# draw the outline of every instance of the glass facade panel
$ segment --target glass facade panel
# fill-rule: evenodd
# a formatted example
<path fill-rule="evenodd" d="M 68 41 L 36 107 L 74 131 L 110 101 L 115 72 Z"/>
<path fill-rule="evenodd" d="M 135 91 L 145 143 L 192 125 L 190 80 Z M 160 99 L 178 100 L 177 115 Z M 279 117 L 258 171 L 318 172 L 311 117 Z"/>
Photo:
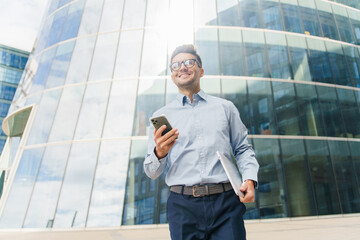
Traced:
<path fill-rule="evenodd" d="M 57 48 L 57 51 L 54 59 L 47 79 L 45 88 L 50 88 L 57 87 L 63 85 L 65 80 L 68 68 L 74 47 L 76 41 L 72 41 L 61 45 Z"/>
<path fill-rule="evenodd" d="M 280 12 L 280 8 L 279 1 L 277 0 L 261 0 L 262 11 L 264 24 L 264 28 L 268 29 L 277 30 L 283 30 L 283 25 L 282 18 Z"/>
<path fill-rule="evenodd" d="M 166 74 L 167 49 L 166 40 L 166 32 L 161 30 L 149 29 L 145 31 L 143 48 L 141 64 L 141 69 L 140 76 L 157 76 Z"/>
<path fill-rule="evenodd" d="M 0 99 L 5 100 L 11 101 L 15 93 L 16 89 L 16 87 L 7 86 L 2 84 L 0 86 Z"/>
<path fill-rule="evenodd" d="M 147 1 L 146 20 L 145 26 L 164 26 L 168 21 L 169 15 L 168 17 L 169 4 L 169 0 L 160 0 L 156 1 Z"/>
<path fill-rule="evenodd" d="M 321 36 L 321 31 L 317 13 L 314 2 L 313 0 L 298 0 L 300 8 L 300 12 L 304 28 L 304 33 L 310 35 Z"/>
<path fill-rule="evenodd" d="M 39 106 L 36 117 L 35 116 L 34 122 L 31 128 L 30 135 L 27 142 L 27 145 L 31 145 L 36 144 L 43 143 L 47 142 L 57 108 L 62 91 L 62 89 L 57 90 L 44 93 Z"/>
<path fill-rule="evenodd" d="M 213 29 L 202 28 L 195 30 L 195 44 L 198 48 L 198 51 L 202 59 L 204 74 L 209 75 L 219 75 L 220 70 L 219 69 L 219 62 L 218 39 L 218 34 L 216 29 Z"/>
<path fill-rule="evenodd" d="M 46 44 L 48 40 L 48 36 L 51 29 L 52 23 L 54 16 L 55 15 L 51 15 L 43 24 L 41 32 L 39 35 L 39 37 L 38 41 L 34 47 L 35 47 L 34 54 L 36 54 L 43 50 L 44 49 Z"/>
<path fill-rule="evenodd" d="M 143 30 L 137 31 L 128 31 L 122 32 L 119 40 L 117 56 L 115 67 L 114 78 L 127 77 L 138 77 L 139 73 L 140 60 L 141 52 L 141 46 L 143 38 Z"/>
<path fill-rule="evenodd" d="M 73 143 L 67 166 L 61 191 L 54 220 L 53 228 L 78 228 L 85 227 L 85 223 L 87 215 L 91 191 L 94 176 L 95 166 L 97 159 L 99 144 L 98 142 L 85 142 L 81 143 Z"/>
<path fill-rule="evenodd" d="M 212 95 L 213 96 L 220 97 L 220 87 L 221 89 L 220 83 L 220 79 L 216 79 L 210 78 L 209 79 L 205 78 L 201 78 L 200 82 L 201 88 L 202 89 L 208 94 Z"/>
<path fill-rule="evenodd" d="M 338 29 L 340 33 L 340 36 L 341 40 L 350 43 L 355 43 L 355 41 L 350 22 L 347 14 L 346 9 L 339 6 L 333 4 L 332 6 L 335 14 L 335 17 Z"/>
<path fill-rule="evenodd" d="M 303 140 L 294 140 L 280 139 L 282 156 L 282 162 L 283 160 L 286 187 L 287 191 L 286 196 L 290 211 L 289 216 L 293 217 L 306 216 L 312 215 L 316 214 L 316 209 L 314 201 L 314 197 L 308 170 L 308 166 L 304 144 Z"/>
<path fill-rule="evenodd" d="M 145 15 L 146 9 L 146 0 L 133 0 L 129 1 L 125 1 L 124 12 L 123 16 L 122 27 L 123 29 L 130 28 L 139 28 L 144 26 Z"/>
<path fill-rule="evenodd" d="M 328 57 L 326 53 L 324 42 L 320 40 L 318 40 L 307 38 L 312 66 L 312 71 L 313 81 L 329 83 L 333 83 L 332 71 L 331 70 Z"/>
<path fill-rule="evenodd" d="M 147 148 L 147 140 L 135 140 L 137 141 L 132 141 L 131 150 L 127 175 L 125 199 L 122 221 L 122 225 L 145 224 L 165 223 L 163 217 L 160 223 L 160 216 L 164 216 L 166 213 L 165 203 L 161 203 L 158 197 L 163 188 L 167 188 L 164 181 L 164 173 L 160 179 L 152 180 L 146 176 L 143 170 L 143 163 Z M 141 186 L 145 186 L 146 192 L 141 191 Z"/>
<path fill-rule="evenodd" d="M 247 1 L 249 0 L 239 0 L 239 4 L 241 15 L 241 23 L 243 27 L 258 28 L 262 28 L 259 5 L 259 1 L 257 0 Z"/>
<path fill-rule="evenodd" d="M 24 223 L 24 228 L 40 228 L 51 227 L 54 220 L 54 216 L 62 182 L 70 148 L 70 145 L 60 145 L 56 146 L 48 146 L 45 151 L 36 181 L 29 206 Z"/>
<path fill-rule="evenodd" d="M 305 140 L 308 157 L 310 172 L 311 179 L 313 186 L 316 201 L 317 205 L 317 215 L 334 214 L 341 212 L 340 207 L 339 198 L 333 172 L 333 167 L 330 159 L 327 142 L 323 141 L 315 140 Z"/>
<path fill-rule="evenodd" d="M 88 81 L 94 81 L 108 79 L 112 79 L 115 57 L 118 40 L 118 33 L 109 33 L 111 34 L 98 35 L 92 61 Z"/>
<path fill-rule="evenodd" d="M 356 44 L 360 45 L 360 15 L 359 11 L 358 11 L 351 9 L 347 9 L 348 15 L 349 13 L 350 20 L 352 27 L 352 29 L 354 33 L 355 34 Z"/>
<path fill-rule="evenodd" d="M 55 13 L 53 21 L 50 32 L 49 33 L 49 37 L 46 45 L 45 48 L 49 47 L 58 42 L 59 42 L 62 32 L 63 27 L 66 19 L 67 13 L 69 9 L 69 7 L 66 7 L 61 9 Z"/>
<path fill-rule="evenodd" d="M 320 0 L 316 0 L 316 5 L 317 5 L 320 22 L 324 37 L 332 39 L 339 40 L 339 37 L 334 17 L 331 6 L 331 4 Z"/>
<path fill-rule="evenodd" d="M 340 44 L 331 42 L 325 42 L 331 67 L 333 74 L 335 84 L 351 86 L 353 86 L 348 69 L 345 56 L 343 52 L 342 47 Z"/>
<path fill-rule="evenodd" d="M 11 190 L 7 198 L 6 204 L 2 213 L 0 220 L 0 228 L 21 228 L 22 226 L 26 211 L 30 198 L 43 153 L 44 148 L 36 148 L 34 149 L 29 149 L 24 151 L 13 182 Z"/>
<path fill-rule="evenodd" d="M 97 138 L 101 137 L 103 129 L 104 120 L 106 108 L 108 101 L 109 91 L 110 87 L 110 83 L 103 83 L 101 84 L 92 84 L 87 86 L 81 108 L 74 138 L 76 139 Z"/>
<path fill-rule="evenodd" d="M 303 27 L 301 22 L 299 9 L 297 5 L 297 0 L 280 0 L 284 21 L 285 31 L 300 33 L 304 33 Z"/>
<path fill-rule="evenodd" d="M 221 74 L 223 75 L 244 76 L 245 74 L 244 70 L 243 51 L 243 47 L 241 34 L 241 30 L 237 30 L 219 29 L 220 48 L 221 68 Z"/>
<path fill-rule="evenodd" d="M 36 74 L 32 82 L 30 93 L 35 93 L 40 91 L 43 90 L 49 73 L 52 62 L 56 52 L 57 47 L 55 47 L 46 51 L 41 55 L 41 59 L 39 63 L 39 66 L 36 72 Z"/>
<path fill-rule="evenodd" d="M 344 117 L 345 126 L 346 130 L 346 135 L 347 137 L 356 138 L 360 138 L 360 112 L 353 90 L 348 90 L 339 88 L 338 87 L 337 92 L 339 99 L 339 103 L 341 111 Z"/>
<path fill-rule="evenodd" d="M 339 137 L 343 137 L 345 132 L 343 118 L 341 114 L 338 101 L 336 92 L 334 88 L 320 86 L 316 86 L 319 96 L 319 100 L 321 109 L 323 113 L 324 123 L 326 130 L 326 135 L 329 136 Z"/>
<path fill-rule="evenodd" d="M 265 43 L 264 36 L 263 32 L 243 30 L 243 37 L 245 49 L 245 55 L 247 72 L 247 76 L 258 77 L 269 77 L 268 65 L 265 47 Z"/>
<path fill-rule="evenodd" d="M 164 94 L 165 92 L 165 80 L 163 79 L 147 80 L 149 79 L 141 79 L 140 81 L 138 90 L 135 114 L 133 130 L 133 136 L 149 136 L 149 130 L 150 124 L 149 119 L 155 111 L 164 106 L 165 100 Z"/>
<path fill-rule="evenodd" d="M 218 20 L 218 24 L 221 26 L 240 26 L 240 20 L 238 4 L 237 0 L 217 0 Z"/>
<path fill-rule="evenodd" d="M 357 178 L 358 189 L 359 189 L 360 183 L 360 177 L 359 179 L 360 173 L 360 142 L 355 142 L 349 141 L 349 144 L 353 166 L 356 178 Z"/>
<path fill-rule="evenodd" d="M 86 3 L 83 14 L 81 22 L 79 29 L 78 36 L 83 36 L 88 35 L 92 33 L 94 33 L 98 31 L 101 14 L 104 0 L 87 0 Z"/>
<path fill-rule="evenodd" d="M 85 3 L 85 0 L 81 0 L 75 2 L 69 6 L 66 22 L 65 22 L 62 30 L 62 34 L 60 40 L 61 41 L 76 37 L 78 33 L 79 28 Z"/>
<path fill-rule="evenodd" d="M 171 79 L 167 79 L 166 82 L 166 101 L 165 99 L 166 104 L 167 104 L 176 99 L 176 95 L 178 94 L 178 89 L 176 85 L 175 85 Z"/>
<path fill-rule="evenodd" d="M 110 98 L 107 111 L 105 124 L 104 129 L 103 137 L 107 138 L 118 137 L 131 136 L 132 130 L 133 119 L 135 107 L 136 99 L 136 95 L 138 80 L 124 80 L 122 81 L 113 82 L 110 95 Z"/>
<path fill-rule="evenodd" d="M 82 99 L 84 94 L 85 86 L 76 86 L 72 87 L 68 87 L 64 89 L 59 104 L 54 120 L 50 135 L 49 136 L 49 142 L 63 141 L 70 140 L 73 138 L 76 125 L 80 109 Z"/>
<path fill-rule="evenodd" d="M 273 103 L 273 98 L 271 90 L 271 86 L 270 82 L 264 81 L 254 81 L 248 80 L 249 105 L 250 107 L 251 129 L 251 134 L 255 134 L 268 135 L 277 134 L 277 131 L 274 113 L 273 108 L 274 110 Z"/>
<path fill-rule="evenodd" d="M 121 140 L 123 141 L 102 142 L 100 150 L 99 159 L 97 164 L 94 183 L 86 227 L 99 227 L 120 226 L 123 208 L 123 204 L 125 191 L 125 186 L 127 174 L 130 140 Z"/>
<path fill-rule="evenodd" d="M 295 84 L 295 86 L 297 97 L 297 101 L 299 109 L 299 115 L 300 119 L 299 120 L 301 124 L 303 133 L 306 136 L 325 136 L 325 127 L 322 120 L 322 116 L 315 86 L 311 85 L 303 84 Z"/>
<path fill-rule="evenodd" d="M 307 47 L 306 43 L 305 38 L 296 36 L 288 35 L 286 37 L 287 39 L 290 57 L 291 59 L 291 63 L 292 71 L 294 78 L 294 80 L 311 81 L 312 79 L 310 59 L 308 55 Z"/>
<path fill-rule="evenodd" d="M 123 9 L 124 1 L 126 0 L 105 0 L 103 8 L 102 16 L 101 18 L 99 32 L 107 32 L 119 30 L 121 25 Z"/>
<path fill-rule="evenodd" d="M 194 3 L 194 24 L 199 26 L 206 25 L 217 25 L 217 17 L 216 4 L 216 0 L 195 0 Z M 204 6 L 206 6 L 206 11 L 204 11 Z"/>
<path fill-rule="evenodd" d="M 246 82 L 245 80 L 233 79 L 222 79 L 222 87 L 221 85 L 222 93 L 222 97 L 234 103 L 234 104 L 237 108 L 240 114 L 240 117 L 245 126 L 248 128 L 248 132 L 251 133 L 250 128 L 251 128 L 249 116 L 249 111 L 248 98 Z"/>
<path fill-rule="evenodd" d="M 265 35 L 267 44 L 268 56 L 269 60 L 271 77 L 273 78 L 292 79 L 291 72 L 291 70 L 286 43 L 285 35 L 276 33 L 272 33 L 266 32 Z"/>
<path fill-rule="evenodd" d="M 335 174 L 335 178 L 337 183 L 341 204 L 343 213 L 349 213 L 360 212 L 360 195 L 358 186 L 356 181 L 356 177 L 352 161 L 351 161 L 349 149 L 347 141 L 329 141 L 329 148 Z"/>
<path fill-rule="evenodd" d="M 360 86 L 360 63 L 359 50 L 352 46 L 347 45 L 343 45 L 344 52 L 346 56 L 346 60 L 350 74 L 351 77 L 355 86 L 359 88 Z"/>
<path fill-rule="evenodd" d="M 274 108 L 276 115 L 278 126 L 280 136 L 281 135 L 301 135 L 300 126 L 299 115 L 298 111 L 295 97 L 294 84 L 290 83 L 280 82 L 272 82 L 273 91 L 274 97 Z"/>
<path fill-rule="evenodd" d="M 257 157 L 259 159 L 259 163 L 262 166 L 259 171 L 259 185 L 257 197 L 259 202 L 260 218 L 269 218 L 282 217 L 287 216 L 286 204 L 284 195 L 285 193 L 280 155 L 279 144 L 277 139 L 257 139 L 253 139 Z"/>
<path fill-rule="evenodd" d="M 67 73 L 66 84 L 78 83 L 87 81 L 88 74 L 91 61 L 92 60 L 93 50 L 95 43 L 96 37 L 90 37 L 86 38 L 78 39 L 76 43 L 72 58 L 70 64 L 69 69 Z"/>

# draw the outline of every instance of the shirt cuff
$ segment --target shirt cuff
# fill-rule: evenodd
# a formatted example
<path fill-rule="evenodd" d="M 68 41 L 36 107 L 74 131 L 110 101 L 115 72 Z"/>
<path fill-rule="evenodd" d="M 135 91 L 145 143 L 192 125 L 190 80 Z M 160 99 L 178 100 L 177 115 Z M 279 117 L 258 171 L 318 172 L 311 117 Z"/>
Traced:
<path fill-rule="evenodd" d="M 248 180 L 252 180 L 254 184 L 254 188 L 257 188 L 258 184 L 257 181 L 251 179 L 247 179 L 243 181 L 246 182 Z"/>

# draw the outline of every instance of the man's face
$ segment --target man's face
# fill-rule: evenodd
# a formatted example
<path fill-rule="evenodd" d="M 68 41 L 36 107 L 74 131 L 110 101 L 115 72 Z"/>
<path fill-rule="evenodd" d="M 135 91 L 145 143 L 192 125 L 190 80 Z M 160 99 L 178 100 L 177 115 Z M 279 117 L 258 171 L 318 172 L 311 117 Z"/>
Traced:
<path fill-rule="evenodd" d="M 182 62 L 180 69 L 176 71 L 173 70 L 171 76 L 172 79 L 177 86 L 177 87 L 181 89 L 188 88 L 200 88 L 200 79 L 203 75 L 204 74 L 204 70 L 198 66 L 198 63 L 196 62 L 193 67 L 187 68 Z M 193 54 L 187 53 L 178 53 L 173 59 L 171 63 L 184 61 L 190 59 L 196 59 L 196 58 Z"/>

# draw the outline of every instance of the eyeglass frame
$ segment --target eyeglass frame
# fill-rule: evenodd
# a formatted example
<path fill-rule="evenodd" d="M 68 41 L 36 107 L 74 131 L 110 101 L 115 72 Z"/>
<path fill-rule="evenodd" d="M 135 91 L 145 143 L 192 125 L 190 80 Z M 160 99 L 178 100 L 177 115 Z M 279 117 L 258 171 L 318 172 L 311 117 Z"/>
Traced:
<path fill-rule="evenodd" d="M 201 69 L 201 67 L 199 61 L 196 59 L 187 59 L 182 61 L 176 62 L 171 63 L 169 67 L 170 67 L 171 72 L 180 70 L 182 65 L 183 64 L 185 65 L 183 66 L 187 68 L 191 68 L 196 65 L 195 64 L 196 62 Z M 193 66 L 189 67 L 186 66 L 185 63 L 185 62 L 189 60 L 193 60 L 195 62 Z M 172 65 L 176 63 L 180 63 L 180 65 L 179 69 L 176 70 L 172 69 Z"/>

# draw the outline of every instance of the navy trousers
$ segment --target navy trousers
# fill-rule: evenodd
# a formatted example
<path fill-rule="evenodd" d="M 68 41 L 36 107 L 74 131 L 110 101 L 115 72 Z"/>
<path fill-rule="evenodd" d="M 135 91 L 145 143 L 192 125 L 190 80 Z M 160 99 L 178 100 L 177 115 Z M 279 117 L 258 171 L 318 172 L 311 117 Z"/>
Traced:
<path fill-rule="evenodd" d="M 197 240 L 201 239 L 212 240 L 246 240 L 246 235 L 243 218 L 246 208 L 244 204 L 240 202 L 239 197 L 232 191 L 228 191 L 222 193 L 196 198 L 192 196 L 184 195 L 171 192 L 167 203 L 167 216 L 172 240 Z"/>

